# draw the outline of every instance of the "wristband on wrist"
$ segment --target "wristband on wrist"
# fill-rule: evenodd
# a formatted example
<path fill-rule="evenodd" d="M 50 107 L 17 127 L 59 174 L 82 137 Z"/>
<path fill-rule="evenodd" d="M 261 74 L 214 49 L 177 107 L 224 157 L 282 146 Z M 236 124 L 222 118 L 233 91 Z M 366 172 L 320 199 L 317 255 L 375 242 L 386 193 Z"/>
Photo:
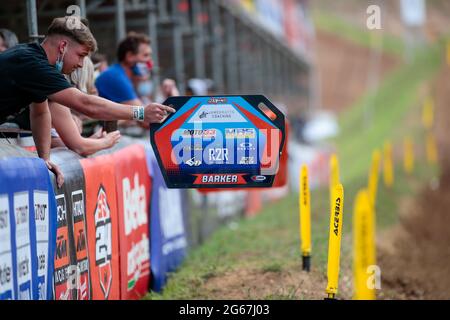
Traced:
<path fill-rule="evenodd" d="M 144 121 L 144 107 L 142 106 L 133 106 L 133 120 Z"/>

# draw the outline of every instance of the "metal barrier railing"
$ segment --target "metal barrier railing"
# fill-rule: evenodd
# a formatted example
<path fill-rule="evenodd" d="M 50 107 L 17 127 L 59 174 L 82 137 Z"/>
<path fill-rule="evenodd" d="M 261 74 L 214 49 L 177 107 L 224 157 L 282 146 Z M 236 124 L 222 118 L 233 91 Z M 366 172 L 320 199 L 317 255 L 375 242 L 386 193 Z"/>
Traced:
<path fill-rule="evenodd" d="M 90 1 L 78 0 L 79 14 L 90 19 L 90 26 L 99 42 L 101 51 L 109 53 L 116 51 L 116 43 L 130 30 L 142 31 L 150 35 L 154 54 L 153 80 L 155 89 L 163 77 L 175 78 L 182 94 L 186 91 L 186 79 L 195 78 L 209 78 L 214 81 L 216 93 L 249 94 L 262 93 L 276 100 L 282 101 L 292 110 L 306 110 L 310 103 L 310 63 L 307 58 L 294 51 L 281 39 L 260 26 L 255 19 L 239 10 L 228 1 L 218 0 L 106 0 Z M 8 12 L 27 12 L 28 35 L 31 40 L 39 39 L 38 30 L 45 30 L 54 17 L 70 14 L 74 11 L 67 12 L 69 6 L 74 2 L 66 1 L 58 2 L 27 0 L 21 3 L 5 3 L 0 10 L 0 16 L 5 22 L 4 27 L 17 25 L 14 21 L 18 16 Z M 115 34 L 116 38 L 111 38 L 111 34 Z"/>

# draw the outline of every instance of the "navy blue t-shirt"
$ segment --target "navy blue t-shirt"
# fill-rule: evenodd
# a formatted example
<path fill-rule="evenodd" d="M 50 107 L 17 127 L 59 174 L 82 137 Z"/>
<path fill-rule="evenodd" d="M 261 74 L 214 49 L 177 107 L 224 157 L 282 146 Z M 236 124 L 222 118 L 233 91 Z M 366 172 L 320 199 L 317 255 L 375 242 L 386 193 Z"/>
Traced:
<path fill-rule="evenodd" d="M 100 74 L 96 80 L 95 85 L 97 89 L 100 96 L 109 100 L 113 101 L 117 103 L 124 103 L 122 102 L 133 100 L 138 98 L 132 83 L 126 74 L 122 66 L 118 63 L 116 63 Z"/>
<path fill-rule="evenodd" d="M 0 54 L 0 123 L 5 122 L 9 116 L 13 116 L 25 110 L 32 102 L 40 103 L 46 100 L 48 96 L 68 88 L 72 87 L 63 75 L 57 71 L 55 67 L 49 64 L 46 53 L 39 43 L 29 43 L 27 44 L 20 44 L 9 49 Z"/>

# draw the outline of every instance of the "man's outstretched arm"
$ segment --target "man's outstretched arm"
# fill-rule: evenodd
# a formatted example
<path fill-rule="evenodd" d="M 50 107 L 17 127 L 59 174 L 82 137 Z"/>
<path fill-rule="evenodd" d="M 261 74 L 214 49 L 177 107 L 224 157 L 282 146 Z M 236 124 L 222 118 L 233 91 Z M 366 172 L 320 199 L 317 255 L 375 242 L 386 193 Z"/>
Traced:
<path fill-rule="evenodd" d="M 30 120 L 31 128 L 38 155 L 38 156 L 44 160 L 49 170 L 51 170 L 56 176 L 56 180 L 58 187 L 61 187 L 64 181 L 63 175 L 58 166 L 50 162 L 50 154 L 51 136 L 50 132 L 51 128 L 51 116 L 48 105 L 48 100 L 43 101 L 45 102 L 39 103 L 32 103 L 30 107 Z"/>
<path fill-rule="evenodd" d="M 136 106 L 125 105 L 116 103 L 100 97 L 86 94 L 75 88 L 69 88 L 64 90 L 63 90 L 49 96 L 51 100 L 68 107 L 95 119 L 102 120 L 138 120 L 135 115 Z M 159 123 L 163 121 L 168 114 L 168 112 L 176 112 L 173 108 L 157 103 L 152 103 L 144 107 L 144 112 L 142 121 L 146 123 Z"/>

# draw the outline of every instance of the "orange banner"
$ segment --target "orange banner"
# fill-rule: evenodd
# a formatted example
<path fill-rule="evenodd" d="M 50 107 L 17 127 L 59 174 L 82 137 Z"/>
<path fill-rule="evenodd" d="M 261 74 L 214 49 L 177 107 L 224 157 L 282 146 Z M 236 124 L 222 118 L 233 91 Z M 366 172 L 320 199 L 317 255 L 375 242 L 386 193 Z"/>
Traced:
<path fill-rule="evenodd" d="M 111 300 L 120 298 L 119 281 L 119 258 L 118 225 L 117 204 L 115 178 L 115 170 L 112 156 L 107 155 L 94 158 L 80 160 L 84 172 L 86 187 L 86 209 L 89 263 L 91 272 L 92 292 L 92 299 L 97 300 Z"/>

